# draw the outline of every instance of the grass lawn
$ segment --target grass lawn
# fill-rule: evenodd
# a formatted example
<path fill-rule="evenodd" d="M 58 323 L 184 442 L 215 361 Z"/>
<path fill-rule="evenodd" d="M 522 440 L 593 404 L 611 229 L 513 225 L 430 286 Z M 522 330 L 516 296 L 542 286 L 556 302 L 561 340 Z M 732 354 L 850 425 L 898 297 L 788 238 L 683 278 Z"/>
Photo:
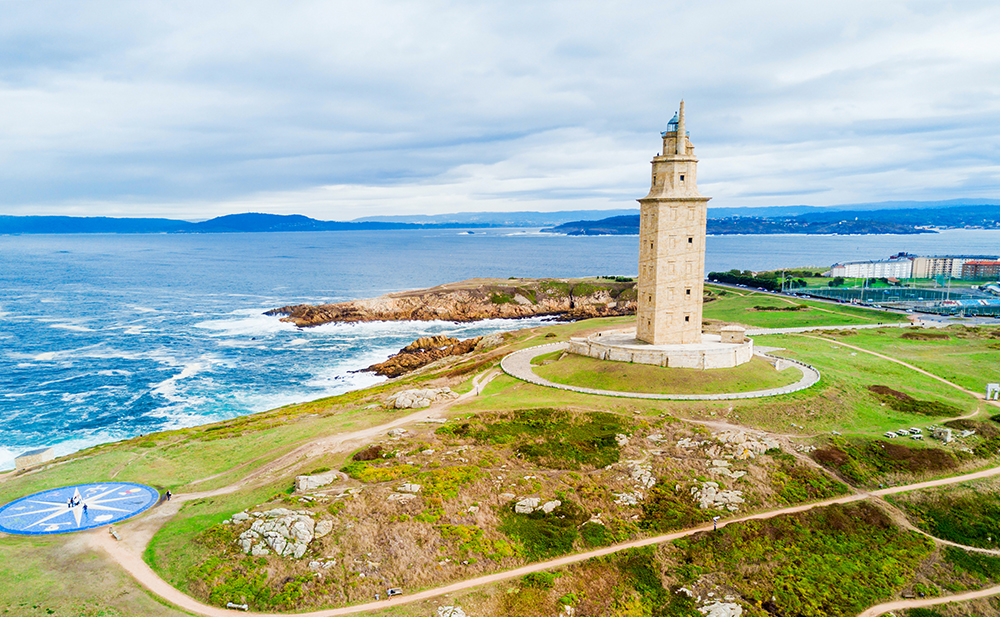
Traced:
<path fill-rule="evenodd" d="M 605 361 L 573 354 L 566 354 L 560 359 L 556 359 L 534 369 L 535 374 L 556 383 L 605 390 L 650 393 L 698 394 L 728 392 L 742 392 L 780 387 L 796 382 L 801 376 L 801 372 L 793 368 L 778 372 L 766 361 L 756 358 L 741 366 L 728 369 L 703 370 L 679 368 L 665 368 L 651 365 Z"/>
<path fill-rule="evenodd" d="M 719 299 L 704 305 L 703 318 L 744 324 L 750 326 L 773 328 L 890 323 L 906 322 L 908 317 L 898 314 L 872 310 L 846 305 L 795 298 L 787 298 L 773 294 L 754 291 L 725 289 L 709 286 L 716 295 L 726 292 Z M 798 306 L 806 306 L 806 309 L 789 311 L 779 310 L 754 310 L 758 306 L 780 309 Z"/>
<path fill-rule="evenodd" d="M 985 407 L 980 401 L 947 385 L 897 364 L 840 345 L 835 341 L 819 340 L 800 335 L 771 335 L 755 337 L 756 344 L 785 348 L 776 354 L 811 364 L 820 370 L 822 377 L 820 384 L 804 392 L 791 395 L 800 397 L 809 392 L 814 398 L 810 403 L 817 418 L 824 418 L 822 425 L 844 433 L 876 434 L 906 426 L 925 426 L 947 418 L 921 416 L 895 411 L 867 390 L 869 386 L 884 385 L 905 393 L 919 400 L 936 401 L 956 407 L 964 415 Z M 897 336 L 896 330 L 886 329 L 882 336 Z M 825 409 L 838 409 L 837 414 L 832 417 Z"/>
<path fill-rule="evenodd" d="M 952 326 L 944 329 L 905 330 L 897 332 L 857 331 L 849 335 L 841 334 L 833 338 L 842 339 L 845 343 L 888 355 L 932 373 L 975 392 L 984 392 L 986 383 L 1000 382 L 1000 328 L 980 328 L 972 329 L 961 326 Z"/>
<path fill-rule="evenodd" d="M 27 617 L 41 616 L 120 617 L 135 615 L 154 617 L 179 617 L 190 613 L 168 607 L 143 589 L 127 574 L 100 553 L 89 550 L 82 544 L 79 534 L 50 536 L 7 536 L 0 539 L 0 580 L 5 581 L 0 587 L 0 614 Z"/>

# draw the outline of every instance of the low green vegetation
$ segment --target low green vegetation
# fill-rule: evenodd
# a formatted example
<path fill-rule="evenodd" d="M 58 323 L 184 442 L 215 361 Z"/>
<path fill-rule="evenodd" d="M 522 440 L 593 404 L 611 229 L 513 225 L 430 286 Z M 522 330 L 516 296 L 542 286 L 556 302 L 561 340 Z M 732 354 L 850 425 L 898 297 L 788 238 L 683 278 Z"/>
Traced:
<path fill-rule="evenodd" d="M 968 546 L 991 549 L 1000 549 L 1000 496 L 995 491 L 995 483 L 985 485 L 979 484 L 957 490 L 951 489 L 901 495 L 891 499 L 892 503 L 901 508 L 915 526 L 935 537 Z"/>
<path fill-rule="evenodd" d="M 538 408 L 481 415 L 439 428 L 437 434 L 471 439 L 480 444 L 508 445 L 518 454 L 539 465 L 562 469 L 577 469 L 582 466 L 602 467 L 619 461 L 620 449 L 615 438 L 617 434 L 631 433 L 631 421 L 613 414 L 596 412 L 576 414 L 560 409 Z"/>
<path fill-rule="evenodd" d="M 769 477 L 772 489 L 776 494 L 780 502 L 789 505 L 793 504 L 827 499 L 848 493 L 850 490 L 848 486 L 831 478 L 810 466 L 796 464 L 794 456 L 786 453 L 772 452 L 771 456 L 776 464 L 776 468 L 770 470 Z"/>
<path fill-rule="evenodd" d="M 839 475 L 855 485 L 869 486 L 883 479 L 890 474 L 906 474 L 914 476 L 945 471 L 957 468 L 960 462 L 955 455 L 948 451 L 932 447 L 918 447 L 882 440 L 845 439 L 833 438 L 828 444 L 814 451 L 811 456 L 818 462 L 836 471 Z"/>
<path fill-rule="evenodd" d="M 934 550 L 933 542 L 920 534 L 896 527 L 884 512 L 867 502 L 854 505 L 835 505 L 798 514 L 725 526 L 717 531 L 680 539 L 673 542 L 678 550 L 674 567 L 682 582 L 694 581 L 703 576 L 722 575 L 746 602 L 771 614 L 825 617 L 857 614 L 866 608 L 892 597 L 894 592 L 908 583 L 920 565 Z M 740 576 L 726 576 L 737 571 Z"/>
<path fill-rule="evenodd" d="M 574 354 L 561 354 L 533 371 L 538 375 L 555 383 L 602 390 L 651 393 L 702 394 L 726 392 L 745 392 L 786 386 L 798 381 L 802 375 L 798 369 L 789 368 L 778 373 L 770 363 L 756 357 L 746 364 L 734 368 L 706 370 L 678 368 L 667 368 L 643 364 L 606 361 Z"/>
<path fill-rule="evenodd" d="M 969 551 L 947 545 L 944 549 L 945 559 L 958 571 L 970 574 L 984 581 L 993 582 L 1000 580 L 1000 557 Z"/>
<path fill-rule="evenodd" d="M 368 462 L 358 461 L 352 461 L 340 469 L 345 473 L 351 477 L 365 483 L 389 482 L 398 480 L 412 475 L 419 470 L 419 467 L 407 464 L 403 464 L 384 466 L 374 466 Z"/>
<path fill-rule="evenodd" d="M 651 488 L 642 504 L 642 517 L 639 524 L 644 529 L 658 533 L 689 527 L 711 520 L 714 513 L 708 510 L 702 509 L 692 500 L 690 495 L 683 487 L 679 488 L 660 485 Z"/>
<path fill-rule="evenodd" d="M 940 417 L 957 416 L 963 411 L 956 406 L 936 401 L 919 400 L 907 394 L 882 385 L 874 385 L 867 387 L 877 398 L 894 410 L 903 413 L 917 415 Z"/>
<path fill-rule="evenodd" d="M 537 561 L 565 554 L 571 552 L 579 536 L 578 526 L 584 523 L 589 517 L 580 506 L 569 500 L 565 500 L 551 512 L 547 513 L 540 509 L 528 514 L 518 514 L 514 512 L 513 504 L 508 504 L 501 515 L 502 521 L 499 530 L 519 544 L 523 556 L 530 561 Z"/>
<path fill-rule="evenodd" d="M 761 410 L 752 416 L 746 413 L 741 415 L 752 425 L 787 430 L 789 424 L 773 424 L 785 414 L 774 409 L 781 406 L 808 410 L 807 414 L 787 420 L 814 430 L 835 430 L 839 432 L 872 435 L 913 426 L 926 426 L 932 422 L 974 413 L 981 404 L 967 393 L 897 363 L 852 348 L 860 335 L 849 334 L 854 331 L 755 336 L 755 344 L 782 348 L 774 354 L 805 362 L 817 368 L 821 374 L 821 382 L 809 389 L 792 395 L 750 404 Z M 887 401 L 872 389 L 890 388 L 920 402 L 916 406 L 895 408 L 897 401 Z M 886 336 L 898 336 L 899 331 L 895 329 L 865 331 L 865 336 L 881 333 Z M 943 415 L 929 416 L 914 411 L 928 412 L 935 409 Z"/>
<path fill-rule="evenodd" d="M 484 472 L 480 468 L 468 465 L 456 465 L 423 472 L 416 475 L 416 482 L 421 484 L 423 493 L 429 497 L 437 497 L 443 499 L 453 499 L 457 497 L 461 488 L 475 482 L 484 476 Z"/>
<path fill-rule="evenodd" d="M 235 535 L 231 528 L 215 526 L 198 535 L 194 541 L 212 555 L 190 570 L 189 574 L 196 587 L 204 587 L 209 603 L 218 606 L 224 606 L 229 602 L 240 604 L 248 603 L 261 610 L 289 610 L 298 606 L 305 592 L 304 587 L 312 582 L 312 577 L 300 575 L 286 578 L 277 588 L 269 579 L 268 558 L 244 555 L 232 558 Z"/>
<path fill-rule="evenodd" d="M 445 524 L 436 527 L 444 541 L 450 544 L 458 558 L 465 561 L 474 560 L 478 557 L 498 561 L 515 555 L 515 548 L 509 543 L 502 540 L 492 540 L 485 537 L 482 529 L 474 525 L 459 525 Z"/>

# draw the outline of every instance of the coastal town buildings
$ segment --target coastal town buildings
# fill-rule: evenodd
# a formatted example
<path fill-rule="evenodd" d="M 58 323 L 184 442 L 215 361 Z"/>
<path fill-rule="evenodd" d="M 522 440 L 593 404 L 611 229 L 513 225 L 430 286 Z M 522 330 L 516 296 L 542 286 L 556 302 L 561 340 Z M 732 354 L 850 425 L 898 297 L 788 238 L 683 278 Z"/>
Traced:
<path fill-rule="evenodd" d="M 971 261 L 990 261 L 999 259 L 996 255 L 942 255 L 938 256 L 917 257 L 914 260 L 914 269 L 912 278 L 926 279 L 939 277 L 964 278 L 962 273 L 964 264 Z"/>
<path fill-rule="evenodd" d="M 997 263 L 998 256 L 982 255 L 961 255 L 919 256 L 901 253 L 882 260 L 872 260 L 835 263 L 827 274 L 832 277 L 859 278 L 931 279 L 938 277 L 960 278 L 965 279 L 992 278 L 997 276 L 996 271 L 990 269 L 992 264 Z M 977 264 L 968 269 L 964 267 L 968 264 Z"/>

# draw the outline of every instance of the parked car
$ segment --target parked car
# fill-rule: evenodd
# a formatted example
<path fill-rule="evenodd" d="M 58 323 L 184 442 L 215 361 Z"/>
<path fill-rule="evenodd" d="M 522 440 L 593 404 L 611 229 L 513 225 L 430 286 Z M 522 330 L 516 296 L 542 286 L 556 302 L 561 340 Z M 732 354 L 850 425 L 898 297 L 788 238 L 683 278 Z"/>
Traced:
<path fill-rule="evenodd" d="M 889 438 L 894 438 L 897 436 L 896 433 L 895 433 L 891 431 L 888 431 L 884 433 L 884 437 Z"/>
<path fill-rule="evenodd" d="M 910 434 L 908 430 L 906 429 L 899 429 L 899 430 L 895 432 L 900 436 L 906 436 Z"/>
<path fill-rule="evenodd" d="M 386 593 L 387 597 L 397 596 L 398 595 L 402 595 L 403 592 L 401 588 L 387 588 Z"/>
<path fill-rule="evenodd" d="M 919 428 L 912 428 L 912 426 L 909 430 L 910 435 L 918 435 L 922 433 L 922 430 Z"/>
<path fill-rule="evenodd" d="M 920 434 L 914 434 L 910 436 L 911 439 L 916 440 L 920 440 L 924 437 Z"/>

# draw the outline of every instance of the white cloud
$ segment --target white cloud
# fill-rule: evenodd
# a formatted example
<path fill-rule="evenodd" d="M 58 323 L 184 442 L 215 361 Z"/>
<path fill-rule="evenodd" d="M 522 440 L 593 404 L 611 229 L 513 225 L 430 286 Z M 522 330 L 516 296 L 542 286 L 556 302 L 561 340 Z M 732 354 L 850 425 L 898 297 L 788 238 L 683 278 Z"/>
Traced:
<path fill-rule="evenodd" d="M 848 203 L 879 200 L 996 196 L 1000 180 L 995 147 L 1000 117 L 1000 42 L 1000 8 L 991 3 L 871 2 L 810 3 L 773 0 L 755 3 L 435 2 L 146 3 L 98 2 L 77 6 L 47 2 L 6 5 L 0 35 L 0 213 L 150 215 L 197 218 L 252 209 L 338 219 L 384 214 L 484 210 L 545 210 L 630 207 L 647 189 L 649 156 L 659 147 L 658 135 L 681 97 L 688 100 L 689 127 L 703 165 L 698 178 L 715 206 Z"/>

